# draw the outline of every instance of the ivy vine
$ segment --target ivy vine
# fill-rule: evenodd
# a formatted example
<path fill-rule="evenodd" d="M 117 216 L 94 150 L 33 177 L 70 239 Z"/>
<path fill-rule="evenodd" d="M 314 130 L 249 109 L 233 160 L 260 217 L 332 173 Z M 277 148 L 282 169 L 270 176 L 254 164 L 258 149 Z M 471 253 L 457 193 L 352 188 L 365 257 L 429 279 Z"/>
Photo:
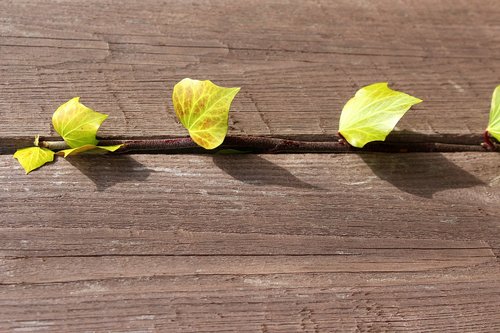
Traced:
<path fill-rule="evenodd" d="M 103 139 L 100 146 L 96 136 L 98 129 L 108 116 L 95 111 L 80 103 L 78 96 L 58 107 L 52 117 L 52 123 L 55 130 L 65 142 L 40 142 L 37 135 L 33 147 L 18 149 L 14 155 L 24 169 L 26 174 L 54 160 L 55 155 L 66 158 L 83 153 L 98 154 L 139 150 L 144 151 L 193 148 L 199 146 L 211 151 L 224 143 L 228 148 L 272 152 L 301 151 L 343 151 L 362 150 L 405 151 L 399 147 L 378 146 L 364 147 L 371 142 L 383 142 L 399 121 L 412 106 L 422 102 L 419 98 L 389 88 L 387 83 L 376 83 L 363 87 L 345 104 L 340 117 L 338 134 L 341 138 L 339 142 L 309 142 L 263 137 L 241 136 L 227 137 L 230 105 L 241 88 L 228 88 L 219 86 L 208 80 L 202 81 L 185 78 L 174 86 L 172 100 L 175 112 L 179 120 L 189 133 L 189 138 L 158 140 L 142 140 L 118 142 Z M 491 151 L 497 150 L 492 138 L 500 142 L 500 86 L 497 86 L 493 93 L 488 124 L 483 136 L 482 150 Z M 416 147 L 416 151 L 447 151 L 453 145 L 423 144 Z M 235 151 L 225 150 L 230 153 Z"/>

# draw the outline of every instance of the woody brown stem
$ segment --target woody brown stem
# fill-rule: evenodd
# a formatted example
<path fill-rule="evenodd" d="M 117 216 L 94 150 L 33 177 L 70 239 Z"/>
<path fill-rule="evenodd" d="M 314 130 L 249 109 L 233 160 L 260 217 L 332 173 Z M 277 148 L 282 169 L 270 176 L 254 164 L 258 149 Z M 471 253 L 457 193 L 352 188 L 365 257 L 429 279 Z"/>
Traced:
<path fill-rule="evenodd" d="M 452 144 L 432 142 L 375 142 L 369 143 L 362 148 L 355 148 L 343 141 L 327 141 L 323 142 L 315 141 L 292 140 L 279 138 L 252 136 L 227 136 L 222 144 L 214 150 L 207 150 L 200 147 L 188 137 L 168 139 L 122 140 L 102 140 L 98 143 L 102 146 L 124 144 L 117 152 L 122 153 L 208 153 L 228 149 L 256 153 L 348 153 L 369 151 L 374 152 L 396 153 L 415 152 L 470 152 L 493 151 L 497 149 L 490 141 L 491 145 L 484 149 L 481 145 L 457 144 Z M 41 141 L 39 146 L 55 150 L 68 148 L 63 141 Z"/>

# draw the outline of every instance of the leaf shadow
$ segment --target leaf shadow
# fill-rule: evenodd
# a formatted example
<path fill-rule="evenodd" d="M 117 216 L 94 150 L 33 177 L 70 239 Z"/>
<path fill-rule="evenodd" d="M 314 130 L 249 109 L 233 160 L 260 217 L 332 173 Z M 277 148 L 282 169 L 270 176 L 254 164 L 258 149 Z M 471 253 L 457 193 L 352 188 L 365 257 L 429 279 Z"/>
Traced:
<path fill-rule="evenodd" d="M 241 155 L 213 155 L 214 164 L 226 173 L 235 179 L 248 184 L 262 186 L 274 185 L 278 186 L 305 189 L 318 189 L 323 190 L 322 188 L 303 181 L 295 176 L 287 170 L 255 154 L 245 154 Z"/>
<path fill-rule="evenodd" d="M 130 181 L 140 182 L 146 180 L 153 171 L 149 169 L 128 155 L 79 155 L 67 158 L 68 162 L 80 171 L 95 184 L 97 191 L 101 192 L 119 183 Z"/>
<path fill-rule="evenodd" d="M 441 154 L 416 153 L 400 154 L 363 153 L 359 155 L 364 161 L 379 178 L 388 182 L 401 190 L 411 194 L 426 198 L 432 198 L 435 193 L 445 190 L 467 188 L 486 184 L 473 175 L 462 169 L 447 159 Z"/>

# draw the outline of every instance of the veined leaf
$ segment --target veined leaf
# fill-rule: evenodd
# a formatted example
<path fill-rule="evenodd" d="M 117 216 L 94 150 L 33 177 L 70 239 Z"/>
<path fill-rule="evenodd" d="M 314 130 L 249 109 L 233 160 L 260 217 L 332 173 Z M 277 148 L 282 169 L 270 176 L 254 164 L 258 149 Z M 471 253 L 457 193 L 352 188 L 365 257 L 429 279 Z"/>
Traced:
<path fill-rule="evenodd" d="M 492 97 L 491 108 L 489 117 L 489 121 L 487 129 L 488 133 L 492 136 L 498 141 L 500 142 L 500 85 L 495 88 Z"/>
<path fill-rule="evenodd" d="M 86 145 L 75 148 L 67 149 L 59 151 L 56 154 L 65 158 L 69 156 L 72 156 L 77 155 L 82 153 L 95 154 L 105 154 L 109 152 L 113 152 L 120 148 L 123 144 L 119 144 L 121 145 L 106 146 Z"/>
<path fill-rule="evenodd" d="M 199 145 L 207 149 L 214 149 L 223 142 L 228 130 L 228 115 L 231 103 L 236 94 L 239 92 L 240 88 L 227 88 L 218 86 L 214 84 L 209 80 L 203 81 L 194 80 L 186 78 L 175 85 L 172 97 L 175 112 L 180 121 L 188 131 L 193 141 Z"/>
<path fill-rule="evenodd" d="M 52 121 L 54 128 L 57 132 L 71 148 L 77 148 L 86 145 L 97 145 L 96 133 L 102 123 L 108 116 L 94 111 L 79 102 L 79 97 L 76 97 L 61 105 L 53 114 Z"/>
<path fill-rule="evenodd" d="M 341 114 L 339 126 L 339 132 L 352 146 L 361 148 L 367 143 L 373 141 L 383 141 L 386 137 L 393 129 L 402 116 L 414 105 L 422 102 L 422 100 L 404 93 L 390 89 L 387 83 L 376 83 L 362 88 L 356 92 L 355 96 L 346 103 Z"/>
<path fill-rule="evenodd" d="M 36 169 L 42 166 L 46 163 L 54 161 L 54 152 L 46 148 L 33 147 L 18 149 L 13 156 L 13 157 L 17 159 L 27 174 Z"/>

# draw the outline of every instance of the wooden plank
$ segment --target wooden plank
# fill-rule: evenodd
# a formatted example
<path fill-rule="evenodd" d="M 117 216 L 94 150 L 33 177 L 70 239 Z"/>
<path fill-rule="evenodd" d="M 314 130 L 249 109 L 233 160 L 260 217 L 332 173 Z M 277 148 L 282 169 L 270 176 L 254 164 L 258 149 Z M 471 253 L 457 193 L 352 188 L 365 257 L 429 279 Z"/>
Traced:
<path fill-rule="evenodd" d="M 400 122 L 399 128 L 418 132 L 459 134 L 478 133 L 485 128 L 492 89 L 498 84 L 496 73 L 500 70 L 498 55 L 500 10 L 495 1 L 481 1 L 481 5 L 467 1 L 363 1 L 305 1 L 292 3 L 284 1 L 222 1 L 214 3 L 142 1 L 140 5 L 132 2 L 95 1 L 2 2 L 0 7 L 0 137 L 6 142 L 39 134 L 49 136 L 55 135 L 49 119 L 56 107 L 73 96 L 81 96 L 84 103 L 110 115 L 100 134 L 107 137 L 181 135 L 186 133 L 175 120 L 169 98 L 173 85 L 184 77 L 209 78 L 222 85 L 243 87 L 235 101 L 230 122 L 232 134 L 331 136 L 336 133 L 341 107 L 359 87 L 377 81 L 390 81 L 396 87 L 426 100 Z"/>
<path fill-rule="evenodd" d="M 473 153 L 429 154 L 397 154 L 331 155 L 323 154 L 206 156 L 184 155 L 149 155 L 86 157 L 58 161 L 27 176 L 10 156 L 0 156 L 0 330 L 80 331 L 259 332 L 392 331 L 454 332 L 459 331 L 490 332 L 500 329 L 499 296 L 500 211 L 497 206 L 500 195 L 498 154 Z"/>
<path fill-rule="evenodd" d="M 463 269 L 430 271 L 424 274 L 406 273 L 375 274 L 371 273 L 306 274 L 238 275 L 190 275 L 178 277 L 127 278 L 61 283 L 30 284 L 2 287 L 0 293 L 2 299 L 1 318 L 12 318 L 12 321 L 0 321 L 2 330 L 26 330 L 80 332 L 85 331 L 132 331 L 153 332 L 158 331 L 181 332 L 262 332 L 391 331 L 453 332 L 460 331 L 487 332 L 497 331 L 499 327 L 498 309 L 499 271 L 497 264 L 475 266 L 471 269 Z"/>
<path fill-rule="evenodd" d="M 350 236 L 401 237 L 468 239 L 476 239 L 495 232 L 492 214 L 498 213 L 498 177 L 500 165 L 498 154 L 473 153 L 427 154 L 301 155 L 248 155 L 216 156 L 176 155 L 90 156 L 57 161 L 25 177 L 21 168 L 11 156 L 2 156 L 1 177 L 3 190 L 0 194 L 1 219 L 7 227 L 44 227 L 61 228 L 68 227 L 69 220 L 74 228 L 101 227 L 123 229 L 204 231 L 250 233 L 313 234 Z M 124 210 L 129 218 L 124 219 Z"/>
<path fill-rule="evenodd" d="M 500 214 L 500 160 L 498 154 L 462 153 L 458 154 L 423 154 L 179 156 L 151 155 L 84 157 L 58 161 L 26 176 L 12 156 L 0 155 L 0 331 L 225 332 L 314 332 L 347 331 L 500 332 L 499 292 Z M 342 106 L 359 86 L 382 80 L 426 100 L 399 123 L 398 128 L 432 135 L 471 139 L 485 128 L 491 91 L 497 84 L 500 10 L 494 1 L 388 1 L 240 1 L 199 2 L 143 0 L 139 3 L 115 1 L 32 1 L 0 2 L 0 153 L 28 144 L 34 134 L 55 136 L 49 120 L 54 109 L 65 100 L 80 94 L 84 103 L 110 115 L 100 134 L 107 137 L 150 137 L 186 134 L 174 117 L 168 97 L 175 82 L 185 77 L 209 78 L 224 86 L 243 86 L 231 112 L 230 133 L 333 139 Z"/>
<path fill-rule="evenodd" d="M 383 256 L 366 257 L 352 259 L 349 255 L 330 258 L 323 255 L 315 256 L 265 256 L 226 256 L 222 255 L 212 256 L 161 256 L 157 257 L 141 256 L 112 257 L 108 258 L 103 256 L 89 257 L 28 258 L 3 260 L 1 278 L 4 285 L 21 284 L 37 284 L 80 281 L 113 279 L 119 277 L 124 279 L 129 278 L 143 278 L 159 276 L 212 275 L 245 275 L 294 274 L 324 273 L 403 272 L 416 272 L 461 267 L 472 267 L 486 263 L 496 263 L 497 259 L 490 249 L 484 249 L 480 251 L 462 251 L 462 256 L 454 254 L 453 251 L 442 251 L 434 257 L 425 255 L 421 258 L 417 255 L 409 260 L 408 256 L 384 258 Z"/>
<path fill-rule="evenodd" d="M 380 238 L 358 237 L 346 237 L 323 235 L 244 233 L 203 231 L 167 230 L 143 230 L 138 228 L 116 229 L 100 227 L 76 228 L 71 225 L 64 228 L 1 228 L 2 240 L 1 253 L 4 258 L 41 258 L 105 256 L 133 256 L 148 255 L 153 257 L 159 255 L 196 256 L 236 256 L 331 255 L 353 255 L 367 257 L 396 258 L 396 251 L 399 256 L 424 256 L 428 259 L 445 255 L 449 257 L 459 257 L 474 253 L 478 256 L 490 256 L 488 244 L 481 240 L 420 239 L 387 237 Z"/>

